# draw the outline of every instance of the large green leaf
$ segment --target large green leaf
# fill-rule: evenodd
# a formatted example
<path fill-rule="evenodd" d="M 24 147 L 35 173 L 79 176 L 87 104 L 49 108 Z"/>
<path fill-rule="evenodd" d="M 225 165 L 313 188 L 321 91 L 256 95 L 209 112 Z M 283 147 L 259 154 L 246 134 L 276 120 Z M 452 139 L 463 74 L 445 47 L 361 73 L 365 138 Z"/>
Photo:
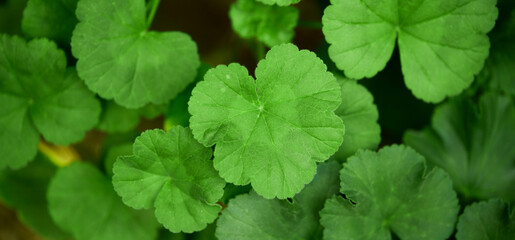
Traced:
<path fill-rule="evenodd" d="M 196 45 L 187 34 L 179 32 L 160 32 L 148 31 L 148 27 L 145 4 L 144 0 L 82 0 L 78 3 L 76 12 L 79 22 L 74 30 L 71 43 L 73 55 L 78 58 L 77 69 L 80 77 L 84 79 L 89 88 L 104 98 L 113 99 L 120 105 L 130 108 L 138 108 L 150 103 L 161 104 L 173 98 L 195 79 L 196 70 L 200 64 Z"/>
<path fill-rule="evenodd" d="M 372 94 L 364 87 L 353 80 L 339 79 L 341 90 L 342 102 L 335 113 L 342 118 L 346 131 L 343 143 L 340 148 L 336 153 L 335 156 L 339 161 L 343 161 L 348 157 L 354 154 L 359 149 L 376 149 L 378 146 L 381 139 L 380 133 L 381 131 L 379 124 L 377 122 L 379 117 L 377 108 L 373 101 L 374 101 Z"/>
<path fill-rule="evenodd" d="M 57 224 L 63 229 L 71 233 L 78 240 L 111 240 L 115 239 L 134 240 L 153 240 L 157 235 L 158 225 L 150 211 L 136 211 L 124 205 L 113 189 L 110 181 L 92 166 L 86 163 L 75 162 L 68 166 L 58 170 L 55 176 L 50 183 L 47 195 L 49 204 L 50 214 Z"/>
<path fill-rule="evenodd" d="M 479 109 L 467 99 L 455 99 L 437 108 L 434 113 L 431 127 L 422 131 L 410 131 L 405 134 L 404 141 L 427 158 L 429 162 L 446 170 L 453 180 L 455 188 L 467 199 L 484 199 L 500 197 L 515 201 L 515 192 L 513 186 L 515 186 L 515 149 L 512 145 L 515 141 L 515 107 L 512 100 L 508 97 L 492 93 L 487 93 L 479 99 Z"/>
<path fill-rule="evenodd" d="M 50 216 L 46 196 L 47 188 L 51 178 L 53 177 L 56 171 L 56 167 L 50 163 L 48 159 L 39 153 L 33 162 L 21 169 L 15 171 L 6 169 L 0 171 L 0 197 L 4 203 L 16 210 L 20 219 L 32 229 L 42 235 L 51 239 L 65 239 L 68 235 L 58 228 Z"/>
<path fill-rule="evenodd" d="M 69 44 L 73 30 L 77 22 L 75 11 L 78 0 L 29 0 L 23 13 L 22 28 L 24 33 L 31 37 L 46 37 L 55 40 L 59 43 L 65 44 Z"/>
<path fill-rule="evenodd" d="M 327 160 L 341 145 L 344 132 L 342 121 L 334 112 L 341 102 L 339 85 L 332 74 L 326 71 L 326 66 L 315 54 L 306 50 L 299 51 L 297 47 L 291 44 L 284 44 L 272 48 L 268 53 L 265 60 L 260 61 L 255 71 L 256 81 L 249 75 L 247 69 L 239 64 L 222 65 L 208 71 L 203 81 L 197 84 L 193 91 L 189 103 L 189 110 L 191 114 L 190 125 L 196 139 L 207 147 L 216 144 L 214 155 L 214 166 L 226 181 L 239 185 L 251 183 L 257 193 L 267 198 L 288 198 L 297 193 L 312 180 L 316 172 L 316 163 Z"/>
<path fill-rule="evenodd" d="M 338 192 L 338 164 L 333 161 L 325 163 L 321 163 L 318 167 L 318 171 L 313 181 L 309 184 L 298 194 L 292 200 L 293 204 L 285 200 L 271 199 L 266 199 L 253 192 L 249 194 L 240 195 L 229 201 L 228 207 L 223 211 L 221 216 L 217 223 L 217 228 L 216 235 L 219 240 L 283 240 L 292 239 L 320 239 L 322 235 L 318 212 L 321 210 L 326 199 Z"/>
<path fill-rule="evenodd" d="M 255 37 L 260 41 L 271 47 L 279 44 L 291 42 L 295 34 L 294 29 L 297 24 L 299 16 L 299 11 L 294 7 L 289 7 L 271 6 L 260 3 L 253 0 L 239 0 L 232 4 L 229 13 L 233 29 L 243 38 L 250 38 Z"/>
<path fill-rule="evenodd" d="M 137 138 L 134 144 L 132 156 L 119 157 L 113 167 L 113 184 L 115 189 L 127 205 L 137 209 L 155 207 L 155 214 L 159 222 L 172 232 L 191 232 L 201 230 L 216 219 L 222 207 L 216 203 L 222 196 L 225 183 L 218 175 L 211 162 L 212 150 L 203 146 L 194 139 L 189 129 L 178 126 L 166 132 L 159 130 L 153 130 L 147 131 Z"/>
<path fill-rule="evenodd" d="M 415 96 L 429 102 L 438 102 L 448 96 L 457 94 L 470 85 L 475 76 L 482 68 L 489 51 L 489 41 L 486 33 L 491 30 L 497 17 L 496 0 L 387 0 L 383 1 L 367 0 L 331 0 L 331 4 L 325 11 L 323 18 L 323 33 L 330 44 L 329 55 L 339 68 L 349 77 L 358 79 L 373 76 L 384 68 L 391 56 L 397 38 L 405 83 Z"/>
<path fill-rule="evenodd" d="M 394 145 L 383 148 L 376 153 L 368 150 L 360 151 L 354 156 L 349 158 L 341 171 L 341 191 L 346 198 L 338 196 L 328 200 L 324 208 L 321 212 L 321 222 L 324 227 L 324 239 L 391 239 L 393 234 L 401 239 L 445 239 L 450 236 L 453 231 L 459 209 L 458 200 L 452 188 L 452 182 L 446 173 L 440 169 L 426 170 L 424 158 L 413 150 L 404 146 Z"/>
<path fill-rule="evenodd" d="M 98 101 L 78 77 L 74 69 L 66 69 L 66 59 L 63 51 L 59 50 L 54 43 L 44 39 L 33 40 L 28 43 L 21 38 L 4 35 L 0 35 L 0 156 L 0 169 L 7 166 L 14 168 L 19 168 L 35 157 L 37 144 L 39 140 L 38 131 L 49 142 L 64 145 L 79 141 L 85 136 L 85 132 L 96 124 L 100 111 L 100 105 Z"/>
<path fill-rule="evenodd" d="M 456 240 L 486 240 L 515 239 L 515 218 L 513 208 L 511 211 L 507 204 L 498 199 L 494 199 L 488 201 L 475 203 L 465 208 L 464 213 L 460 216 L 457 228 Z"/>

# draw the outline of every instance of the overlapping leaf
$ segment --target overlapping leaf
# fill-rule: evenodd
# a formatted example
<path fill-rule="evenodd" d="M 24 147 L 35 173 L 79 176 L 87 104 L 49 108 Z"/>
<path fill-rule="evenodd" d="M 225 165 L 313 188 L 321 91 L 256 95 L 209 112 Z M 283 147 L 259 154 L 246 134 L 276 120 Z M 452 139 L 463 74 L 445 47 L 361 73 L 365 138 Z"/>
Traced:
<path fill-rule="evenodd" d="M 211 149 L 203 146 L 194 139 L 189 129 L 178 126 L 166 132 L 159 130 L 152 130 L 144 132 L 134 143 L 133 156 L 121 157 L 116 161 L 113 170 L 113 184 L 115 189 L 127 205 L 137 209 L 155 207 L 155 214 L 159 222 L 172 232 L 190 232 L 202 230 L 209 223 L 213 222 L 222 208 L 215 203 L 222 197 L 225 183 L 218 175 L 210 160 L 212 153 Z"/>
<path fill-rule="evenodd" d="M 75 69 L 66 69 L 66 59 L 64 53 L 56 47 L 55 43 L 42 39 L 26 42 L 20 38 L 0 34 L 0 156 L 0 169 L 9 166 L 13 168 L 19 168 L 34 158 L 39 138 L 38 131 L 49 142 L 64 145 L 81 140 L 84 136 L 86 131 L 96 124 L 100 110 L 100 104 L 77 76 Z"/>
<path fill-rule="evenodd" d="M 493 93 L 486 93 L 480 98 L 479 109 L 467 99 L 455 99 L 437 108 L 433 115 L 431 128 L 419 132 L 413 131 L 407 132 L 404 137 L 405 142 L 426 157 L 431 163 L 444 169 L 449 173 L 458 192 L 468 199 L 484 199 L 501 197 L 510 200 L 515 200 L 515 192 L 512 188 L 515 184 L 515 149 L 512 145 L 515 141 L 515 108 L 513 102 L 509 97 Z"/>
<path fill-rule="evenodd" d="M 78 3 L 76 12 L 79 21 L 73 33 L 71 44 L 73 55 L 78 58 L 77 69 L 80 77 L 84 79 L 89 88 L 104 98 L 111 99 L 123 106 L 130 108 L 138 108 L 150 103 L 161 104 L 173 98 L 187 86 L 194 78 L 198 67 L 200 63 L 196 45 L 187 34 L 179 32 L 160 32 L 148 31 L 148 27 L 145 4 L 145 0 L 115 0 L 111 1 L 99 0 L 82 0 Z"/>
<path fill-rule="evenodd" d="M 465 208 L 464 213 L 460 216 L 457 228 L 456 240 L 485 240 L 508 239 L 515 239 L 515 218 L 513 208 L 511 211 L 507 204 L 498 199 L 475 203 Z"/>
<path fill-rule="evenodd" d="M 255 1 L 256 0 L 239 0 L 232 4 L 229 13 L 233 29 L 243 38 L 250 38 L 255 37 L 260 41 L 271 47 L 279 44 L 291 42 L 295 34 L 294 29 L 297 24 L 299 16 L 299 12 L 296 8 L 292 7 L 269 6 Z"/>
<path fill-rule="evenodd" d="M 291 197 L 302 189 L 304 185 L 311 181 L 316 171 L 316 162 L 324 161 L 336 151 L 342 142 L 344 127 L 340 118 L 333 113 L 341 101 L 339 85 L 332 74 L 326 71 L 326 65 L 311 52 L 304 50 L 300 51 L 292 43 L 273 47 L 268 53 L 265 60 L 260 61 L 256 70 L 256 80 L 249 76 L 246 68 L 236 63 L 211 69 L 205 76 L 205 80 L 197 84 L 193 91 L 189 103 L 189 110 L 191 114 L 190 125 L 197 140 L 208 147 L 216 144 L 214 162 L 215 167 L 226 181 L 240 185 L 251 183 L 257 193 L 267 198 L 284 198 Z"/>
<path fill-rule="evenodd" d="M 227 208 L 223 211 L 221 216 L 217 223 L 217 228 L 216 235 L 219 240 L 248 240 L 252 239 L 259 240 L 314 239 L 320 239 L 322 235 L 318 212 L 321 210 L 326 199 L 338 192 L 338 164 L 332 160 L 331 162 L 323 163 L 318 166 L 317 174 L 312 182 L 305 187 L 302 191 L 293 198 L 293 203 L 290 203 L 285 200 L 271 199 L 273 200 L 265 199 L 254 192 L 238 196 L 234 199 L 230 200 Z"/>
<path fill-rule="evenodd" d="M 22 26 L 24 33 L 31 37 L 46 37 L 55 40 L 59 43 L 65 44 L 69 44 L 73 30 L 77 22 L 75 11 L 78 0 L 29 0 L 23 13 Z"/>
<path fill-rule="evenodd" d="M 491 30 L 497 17 L 496 0 L 435 0 L 431 1 L 417 0 L 388 0 L 379 2 L 372 0 L 332 0 L 323 17 L 323 31 L 327 41 L 331 44 L 329 54 L 338 67 L 343 70 L 348 77 L 357 78 L 371 77 L 384 68 L 391 56 L 397 38 L 405 83 L 415 96 L 429 102 L 439 102 L 447 96 L 456 95 L 471 84 L 475 75 L 481 70 L 489 51 L 489 41 L 486 33 Z"/>
<path fill-rule="evenodd" d="M 321 222 L 324 227 L 324 239 L 391 239 L 393 234 L 401 239 L 447 239 L 453 231 L 459 208 L 456 194 L 452 188 L 452 182 L 446 173 L 440 169 L 426 170 L 424 158 L 413 150 L 404 146 L 393 145 L 382 149 L 378 153 L 367 150 L 359 152 L 354 156 L 348 159 L 340 173 L 341 191 L 346 197 L 345 199 L 339 196 L 329 199 L 321 213 Z"/>
<path fill-rule="evenodd" d="M 78 240 L 110 240 L 114 239 L 137 240 L 153 240 L 157 235 L 158 225 L 151 212 L 145 211 L 138 211 L 131 209 L 123 204 L 120 198 L 115 193 L 109 180 L 96 169 L 90 165 L 85 163 L 75 162 L 68 166 L 59 170 L 51 182 L 47 194 L 48 198 L 50 214 L 57 224 L 63 229 L 71 233 Z"/>
<path fill-rule="evenodd" d="M 335 156 L 339 161 L 343 161 L 348 157 L 353 154 L 359 149 L 376 149 L 381 139 L 380 134 L 381 130 L 379 125 L 377 122 L 379 116 L 377 108 L 374 103 L 372 94 L 367 89 L 356 82 L 356 81 L 344 79 L 339 79 L 341 90 L 342 102 L 335 112 L 343 121 L 346 131 L 343 143 L 340 147 Z"/>

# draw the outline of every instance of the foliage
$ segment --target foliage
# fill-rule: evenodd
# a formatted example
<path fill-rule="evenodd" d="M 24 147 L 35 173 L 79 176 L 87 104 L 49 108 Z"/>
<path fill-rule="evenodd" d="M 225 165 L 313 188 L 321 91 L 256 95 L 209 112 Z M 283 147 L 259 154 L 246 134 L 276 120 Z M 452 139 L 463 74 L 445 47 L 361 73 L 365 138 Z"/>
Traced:
<path fill-rule="evenodd" d="M 218 239 L 222 240 L 441 239 L 515 239 L 515 147 L 515 4 L 512 0 L 235 0 L 231 1 L 89 0 L 0 0 L 0 210 L 16 211 L 17 219 L 40 239 L 57 240 L 192 240 Z M 4 227 L 4 215 L 0 213 L 0 238 L 18 236 L 17 229 Z"/>

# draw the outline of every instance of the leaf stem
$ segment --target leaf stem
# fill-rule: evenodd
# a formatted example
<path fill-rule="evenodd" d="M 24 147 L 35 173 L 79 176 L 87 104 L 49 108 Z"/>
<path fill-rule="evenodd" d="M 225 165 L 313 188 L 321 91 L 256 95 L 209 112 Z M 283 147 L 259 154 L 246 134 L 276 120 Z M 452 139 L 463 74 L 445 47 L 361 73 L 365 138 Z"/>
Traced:
<path fill-rule="evenodd" d="M 152 23 L 154 18 L 157 11 L 157 9 L 160 3 L 160 0 L 152 0 L 152 1 L 148 3 L 147 8 L 147 12 L 150 8 L 150 12 L 147 19 L 147 29 L 150 28 L 150 27 Z M 148 7 L 151 6 L 151 8 Z"/>
<path fill-rule="evenodd" d="M 66 147 L 67 146 L 61 146 L 49 144 L 41 140 L 38 145 L 38 150 L 50 160 L 55 166 L 60 167 L 64 167 L 70 164 L 75 161 L 77 161 L 80 159 L 79 155 L 75 149 L 70 146 Z"/>
<path fill-rule="evenodd" d="M 265 50 L 266 52 L 265 46 L 262 42 L 256 39 L 255 42 L 255 56 L 256 54 L 257 61 L 259 61 L 265 58 Z"/>
<path fill-rule="evenodd" d="M 315 21 L 300 20 L 298 24 L 298 27 L 302 28 L 315 29 L 321 29 L 323 25 L 322 24 L 321 22 Z"/>

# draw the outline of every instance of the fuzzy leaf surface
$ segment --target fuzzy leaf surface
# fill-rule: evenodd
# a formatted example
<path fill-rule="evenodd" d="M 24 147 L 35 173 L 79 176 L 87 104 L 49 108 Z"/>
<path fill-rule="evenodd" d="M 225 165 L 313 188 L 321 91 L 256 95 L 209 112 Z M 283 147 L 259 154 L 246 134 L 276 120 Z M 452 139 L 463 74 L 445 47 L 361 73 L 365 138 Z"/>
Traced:
<path fill-rule="evenodd" d="M 179 32 L 162 32 L 148 31 L 145 0 L 81 0 L 77 5 L 77 17 L 79 21 L 73 33 L 71 43 L 73 55 L 78 58 L 77 69 L 80 77 L 85 80 L 87 86 L 104 98 L 110 99 L 127 108 L 138 108 L 150 103 L 161 104 L 173 98 L 194 80 L 195 75 L 200 63 L 195 42 L 186 34 Z"/>
<path fill-rule="evenodd" d="M 374 0 L 331 0 L 331 5 L 325 10 L 323 18 L 323 31 L 327 41 L 330 45 L 329 55 L 339 68 L 349 77 L 357 79 L 372 77 L 384 68 L 391 56 L 397 39 L 401 60 L 402 70 L 406 84 L 416 97 L 428 102 L 439 102 L 447 96 L 456 95 L 471 84 L 475 75 L 481 70 L 489 51 L 489 41 L 486 34 L 493 28 L 497 15 L 496 0 L 389 0 L 378 2 Z"/>
<path fill-rule="evenodd" d="M 195 140 L 189 129 L 178 126 L 166 132 L 159 130 L 150 130 L 143 133 L 134 143 L 132 156 L 118 158 L 114 165 L 113 172 L 113 182 L 114 188 L 128 206 L 138 209 L 155 207 L 155 214 L 159 222 L 172 232 L 191 232 L 201 230 L 216 219 L 222 207 L 216 203 L 223 195 L 223 190 L 225 183 L 218 175 L 211 160 L 212 150 L 202 145 Z"/>
<path fill-rule="evenodd" d="M 392 239 L 392 233 L 402 239 L 447 239 L 453 231 L 459 209 L 458 200 L 452 187 L 452 183 L 448 175 L 442 169 L 435 169 L 426 172 L 425 162 L 423 157 L 410 148 L 400 145 L 394 145 L 383 148 L 376 153 L 369 150 L 359 151 L 344 164 L 340 174 L 341 193 L 345 195 L 347 199 L 337 196 L 327 201 L 325 206 L 321 213 L 321 222 L 324 227 L 324 239 Z"/>
<path fill-rule="evenodd" d="M 251 184 L 258 194 L 268 198 L 285 198 L 293 196 L 312 180 L 316 172 L 316 162 L 326 161 L 341 145 L 344 132 L 342 121 L 334 112 L 341 102 L 339 85 L 332 74 L 328 72 L 323 62 L 313 53 L 306 50 L 299 51 L 297 47 L 291 44 L 284 44 L 272 48 L 268 53 L 265 60 L 260 61 L 256 70 L 256 81 L 249 75 L 247 69 L 239 64 L 221 65 L 207 72 L 203 81 L 197 84 L 189 101 L 190 123 L 195 138 L 207 147 L 216 144 L 214 155 L 214 166 L 226 181 L 239 185 Z"/>

